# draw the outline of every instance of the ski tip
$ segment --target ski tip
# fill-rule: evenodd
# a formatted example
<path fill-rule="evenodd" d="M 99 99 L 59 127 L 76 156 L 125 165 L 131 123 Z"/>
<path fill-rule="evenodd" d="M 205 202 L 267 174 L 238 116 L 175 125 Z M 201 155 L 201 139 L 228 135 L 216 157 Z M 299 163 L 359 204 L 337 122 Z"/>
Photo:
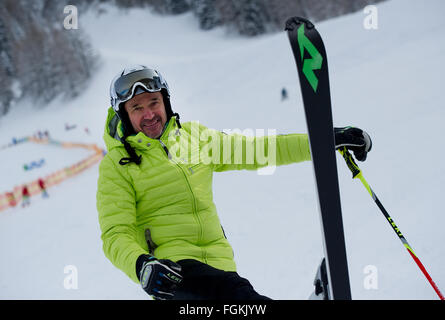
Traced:
<path fill-rule="evenodd" d="M 314 24 L 307 19 L 300 17 L 290 17 L 286 22 L 285 27 L 285 31 L 292 31 L 298 27 L 300 25 L 304 23 L 305 24 L 307 29 L 311 29 L 314 28 Z"/>

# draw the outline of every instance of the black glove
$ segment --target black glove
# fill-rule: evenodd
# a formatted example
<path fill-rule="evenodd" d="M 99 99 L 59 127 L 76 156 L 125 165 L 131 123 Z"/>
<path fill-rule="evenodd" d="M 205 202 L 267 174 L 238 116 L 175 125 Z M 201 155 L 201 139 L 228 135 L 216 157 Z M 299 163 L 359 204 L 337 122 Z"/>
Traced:
<path fill-rule="evenodd" d="M 181 270 L 181 266 L 170 260 L 165 259 L 157 260 L 154 256 L 146 255 L 142 255 L 137 259 L 136 266 L 136 271 L 142 287 L 149 295 L 156 299 L 165 300 L 173 298 L 175 290 L 182 280 Z"/>
<path fill-rule="evenodd" d="M 365 161 L 367 157 L 367 153 L 371 150 L 372 146 L 372 142 L 370 136 L 364 131 L 358 128 L 350 127 L 343 127 L 341 128 L 334 128 L 335 140 L 335 148 L 338 149 L 342 147 L 346 147 L 347 149 L 352 150 L 356 159 L 360 161 Z"/>

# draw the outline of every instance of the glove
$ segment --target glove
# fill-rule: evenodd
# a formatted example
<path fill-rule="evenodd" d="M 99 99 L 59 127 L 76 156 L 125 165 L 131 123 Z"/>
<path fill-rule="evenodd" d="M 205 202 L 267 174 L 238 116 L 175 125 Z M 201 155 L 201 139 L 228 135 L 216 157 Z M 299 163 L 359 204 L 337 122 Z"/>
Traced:
<path fill-rule="evenodd" d="M 367 157 L 367 153 L 371 150 L 372 146 L 372 142 L 370 136 L 364 131 L 358 128 L 350 127 L 343 127 L 339 128 L 334 128 L 335 140 L 335 148 L 338 149 L 344 147 L 348 149 L 353 151 L 355 158 L 360 161 L 365 161 Z"/>
<path fill-rule="evenodd" d="M 157 260 L 154 256 L 146 255 L 140 255 L 136 264 L 136 269 L 142 288 L 155 299 L 164 300 L 172 299 L 177 286 L 182 282 L 181 266 L 170 260 L 165 259 Z"/>

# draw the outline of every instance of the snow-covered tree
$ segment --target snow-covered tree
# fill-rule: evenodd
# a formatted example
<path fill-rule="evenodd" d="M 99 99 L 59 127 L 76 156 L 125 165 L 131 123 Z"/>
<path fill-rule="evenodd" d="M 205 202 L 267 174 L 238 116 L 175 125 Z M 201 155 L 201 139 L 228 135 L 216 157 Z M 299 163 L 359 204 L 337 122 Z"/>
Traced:
<path fill-rule="evenodd" d="M 11 100 L 13 95 L 11 85 L 13 72 L 14 70 L 11 58 L 11 50 L 10 43 L 7 30 L 3 19 L 4 15 L 0 11 L 0 116 L 7 113 L 9 109 Z"/>
<path fill-rule="evenodd" d="M 215 5 L 217 0 L 194 0 L 192 6 L 193 11 L 199 22 L 200 28 L 204 30 L 208 30 L 212 29 L 217 26 L 221 23 L 220 15 Z"/>
<path fill-rule="evenodd" d="M 13 99 L 28 97 L 38 105 L 44 105 L 57 96 L 63 95 L 69 98 L 76 95 L 87 82 L 90 76 L 89 70 L 95 66 L 96 59 L 84 38 L 85 37 L 81 30 L 63 30 L 63 8 L 66 3 L 62 1 L 44 0 L 1 0 L 0 6 L 0 115 L 5 114 L 11 106 Z M 75 64 L 75 69 L 71 66 Z"/>
<path fill-rule="evenodd" d="M 261 0 L 246 0 L 237 2 L 238 8 L 238 13 L 236 21 L 236 24 L 241 35 L 254 36 L 259 35 L 265 33 L 268 20 L 265 8 Z"/>

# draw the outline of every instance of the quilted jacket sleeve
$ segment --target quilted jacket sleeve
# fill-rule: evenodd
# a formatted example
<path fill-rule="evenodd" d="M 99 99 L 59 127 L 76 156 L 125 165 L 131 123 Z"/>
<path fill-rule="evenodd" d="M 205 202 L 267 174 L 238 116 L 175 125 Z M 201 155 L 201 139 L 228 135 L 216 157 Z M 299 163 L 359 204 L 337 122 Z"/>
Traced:
<path fill-rule="evenodd" d="M 105 255 L 115 266 L 123 271 L 134 281 L 139 283 L 135 269 L 137 258 L 142 254 L 148 253 L 140 244 L 138 238 L 139 234 L 136 225 L 136 213 L 135 192 L 133 188 L 129 177 L 125 173 L 123 168 L 118 165 L 107 155 L 102 161 L 99 168 L 99 174 L 97 194 L 97 208 L 99 216 L 99 222 L 102 234 L 103 250 Z"/>
<path fill-rule="evenodd" d="M 253 137 L 255 136 L 247 136 L 239 134 L 225 134 L 218 131 L 220 146 L 220 159 L 213 169 L 216 171 L 239 170 L 243 169 L 252 170 L 268 166 L 277 166 L 311 160 L 309 142 L 307 134 L 293 134 Z"/>

